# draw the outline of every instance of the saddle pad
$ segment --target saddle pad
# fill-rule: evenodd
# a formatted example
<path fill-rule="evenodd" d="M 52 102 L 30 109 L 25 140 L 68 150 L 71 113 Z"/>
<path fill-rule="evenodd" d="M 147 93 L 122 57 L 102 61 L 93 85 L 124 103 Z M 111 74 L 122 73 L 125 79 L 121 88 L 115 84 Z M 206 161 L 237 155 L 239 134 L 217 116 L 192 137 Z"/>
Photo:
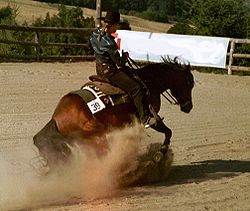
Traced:
<path fill-rule="evenodd" d="M 93 81 L 95 82 L 89 82 L 84 85 L 85 86 L 94 86 L 100 89 L 104 93 L 108 95 L 122 94 L 126 94 L 127 93 L 118 87 L 112 86 L 111 84 L 103 82 Z"/>
<path fill-rule="evenodd" d="M 120 88 L 114 87 L 106 83 L 98 82 L 88 82 L 79 90 L 77 90 L 70 93 L 72 94 L 76 94 L 82 98 L 87 104 L 92 114 L 94 114 L 106 108 L 114 106 L 125 103 L 131 102 L 130 97 L 122 90 Z"/>

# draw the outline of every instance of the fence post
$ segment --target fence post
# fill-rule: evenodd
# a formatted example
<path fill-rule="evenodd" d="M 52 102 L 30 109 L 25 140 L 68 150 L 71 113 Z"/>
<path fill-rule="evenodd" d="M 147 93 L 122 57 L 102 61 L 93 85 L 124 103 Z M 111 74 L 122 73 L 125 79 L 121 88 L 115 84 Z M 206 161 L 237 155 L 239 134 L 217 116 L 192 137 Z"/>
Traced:
<path fill-rule="evenodd" d="M 37 60 L 38 62 L 40 59 L 40 36 L 39 32 L 35 32 L 35 43 L 36 43 L 35 47 L 35 51 Z"/>
<path fill-rule="evenodd" d="M 101 19 L 102 15 L 101 8 L 101 0 L 96 0 L 96 19 L 97 19 L 96 23 L 98 30 L 101 26 Z"/>
<path fill-rule="evenodd" d="M 231 41 L 230 53 L 229 58 L 228 73 L 228 75 L 232 75 L 232 70 L 233 56 L 234 51 L 235 47 L 235 41 L 233 38 Z"/>

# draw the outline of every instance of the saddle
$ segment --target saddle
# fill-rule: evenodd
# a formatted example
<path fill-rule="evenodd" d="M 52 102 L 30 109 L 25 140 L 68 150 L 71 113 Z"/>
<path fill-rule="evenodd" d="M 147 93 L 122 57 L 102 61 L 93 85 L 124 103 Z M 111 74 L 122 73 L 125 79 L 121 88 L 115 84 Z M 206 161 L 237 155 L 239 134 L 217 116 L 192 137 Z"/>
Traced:
<path fill-rule="evenodd" d="M 72 94 L 76 94 L 80 96 L 87 104 L 91 112 L 94 114 L 106 108 L 119 105 L 121 104 L 128 103 L 132 102 L 130 96 L 123 90 L 118 87 L 113 85 L 109 83 L 109 81 L 104 79 L 97 75 L 91 75 L 89 78 L 90 81 L 83 85 L 80 90 L 74 91 L 70 93 Z"/>

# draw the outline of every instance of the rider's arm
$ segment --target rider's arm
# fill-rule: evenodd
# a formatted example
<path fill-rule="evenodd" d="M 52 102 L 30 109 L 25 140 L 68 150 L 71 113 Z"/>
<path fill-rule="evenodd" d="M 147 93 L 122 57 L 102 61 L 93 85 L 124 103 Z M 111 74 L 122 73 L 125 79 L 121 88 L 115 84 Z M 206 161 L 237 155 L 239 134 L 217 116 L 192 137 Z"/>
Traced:
<path fill-rule="evenodd" d="M 103 37 L 103 41 L 101 47 L 103 51 L 107 52 L 114 63 L 119 67 L 123 67 L 127 61 L 127 57 L 126 54 L 122 54 L 122 56 L 120 56 L 120 54 L 118 50 L 118 47 L 114 39 L 107 37 Z"/>
<path fill-rule="evenodd" d="M 116 64 L 118 67 L 123 67 L 125 64 L 127 60 L 127 58 L 125 54 L 121 54 L 123 55 L 121 57 L 120 54 L 118 50 L 119 49 L 113 49 L 115 50 L 111 50 L 108 52 L 111 58 Z"/>

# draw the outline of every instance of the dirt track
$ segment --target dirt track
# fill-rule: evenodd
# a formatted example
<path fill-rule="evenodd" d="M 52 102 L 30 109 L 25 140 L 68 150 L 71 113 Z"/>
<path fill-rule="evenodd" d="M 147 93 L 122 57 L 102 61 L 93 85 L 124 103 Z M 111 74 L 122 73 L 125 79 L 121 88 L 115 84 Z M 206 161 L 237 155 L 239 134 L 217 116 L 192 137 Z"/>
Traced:
<path fill-rule="evenodd" d="M 118 190 L 112 196 L 107 192 L 106 198 L 104 193 L 101 199 L 69 198 L 64 198 L 63 203 L 46 206 L 46 200 L 52 201 L 55 196 L 50 194 L 50 190 L 34 185 L 34 174 L 28 165 L 31 159 L 37 155 L 32 143 L 32 138 L 44 125 L 50 118 L 59 99 L 68 92 L 79 88 L 87 79 L 88 75 L 94 73 L 94 63 L 87 62 L 85 63 L 68 63 L 64 64 L 52 63 L 29 63 L 25 64 L 13 63 L 0 63 L 0 98 L 1 102 L 0 113 L 0 210 L 19 209 L 26 210 L 30 207 L 34 207 L 32 201 L 40 202 L 33 210 L 47 211 L 78 210 L 89 210 L 93 211 L 114 210 L 186 210 L 250 210 L 250 81 L 250 77 L 245 77 L 209 74 L 194 72 L 195 86 L 193 93 L 193 99 L 194 107 L 191 113 L 187 115 L 181 112 L 178 107 L 170 105 L 163 98 L 161 115 L 165 117 L 165 122 L 173 130 L 172 147 L 175 156 L 172 170 L 168 180 L 159 184 Z M 147 131 L 149 137 L 141 143 L 143 148 L 150 142 L 161 142 L 164 137 L 152 131 Z M 48 184 L 57 189 L 52 182 Z M 62 188 L 60 193 L 66 190 Z"/>

